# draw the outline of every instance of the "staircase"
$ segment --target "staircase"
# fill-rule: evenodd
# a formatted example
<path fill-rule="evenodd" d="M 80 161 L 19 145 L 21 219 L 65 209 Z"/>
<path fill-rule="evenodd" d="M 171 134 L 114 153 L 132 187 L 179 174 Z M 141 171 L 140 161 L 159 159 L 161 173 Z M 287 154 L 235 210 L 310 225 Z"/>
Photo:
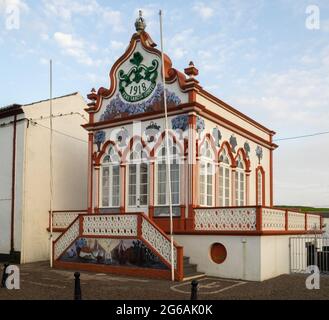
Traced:
<path fill-rule="evenodd" d="M 185 281 L 198 278 L 205 276 L 205 274 L 197 271 L 197 265 L 195 264 L 191 264 L 190 262 L 190 258 L 185 256 L 183 258 L 183 263 L 184 267 L 183 268 L 184 276 L 183 281 Z"/>

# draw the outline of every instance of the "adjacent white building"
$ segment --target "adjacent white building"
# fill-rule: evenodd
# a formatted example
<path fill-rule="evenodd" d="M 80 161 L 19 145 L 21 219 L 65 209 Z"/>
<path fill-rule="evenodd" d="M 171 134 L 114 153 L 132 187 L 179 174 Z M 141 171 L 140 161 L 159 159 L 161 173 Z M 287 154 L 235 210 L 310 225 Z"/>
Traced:
<path fill-rule="evenodd" d="M 6 260 L 10 259 L 23 263 L 45 260 L 49 260 L 49 234 L 47 230 L 49 223 L 50 193 L 50 125 L 49 116 L 50 104 L 49 100 L 23 105 L 12 105 L 0 109 L 0 256 L 0 260 Z M 86 209 L 87 185 L 88 135 L 81 125 L 86 123 L 85 112 L 86 103 L 79 93 L 74 93 L 53 99 L 53 166 L 54 170 L 53 207 L 59 210 L 64 209 Z"/>

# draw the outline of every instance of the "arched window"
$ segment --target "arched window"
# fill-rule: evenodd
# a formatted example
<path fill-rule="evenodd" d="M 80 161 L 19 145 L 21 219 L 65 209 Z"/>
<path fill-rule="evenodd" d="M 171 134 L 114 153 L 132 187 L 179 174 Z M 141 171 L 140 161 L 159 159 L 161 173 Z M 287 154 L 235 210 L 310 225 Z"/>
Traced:
<path fill-rule="evenodd" d="M 214 187 L 213 189 L 214 181 L 214 154 L 210 146 L 209 140 L 208 142 L 206 139 L 200 149 L 200 153 L 201 157 L 200 162 L 199 188 L 199 199 L 200 205 L 205 206 L 213 206 L 213 195 Z"/>
<path fill-rule="evenodd" d="M 115 150 L 113 146 L 110 146 L 108 152 L 103 159 L 101 169 L 102 182 L 101 191 L 102 207 L 120 207 L 120 158 L 118 154 Z"/>
<path fill-rule="evenodd" d="M 225 207 L 230 206 L 230 202 L 231 196 L 230 197 L 231 183 L 231 171 L 230 160 L 227 152 L 224 148 L 222 152 L 219 159 L 220 163 L 219 170 L 219 205 L 223 207 Z"/>
<path fill-rule="evenodd" d="M 246 198 L 245 191 L 246 182 L 245 169 L 244 163 L 241 156 L 242 155 L 239 155 L 237 160 L 237 164 L 235 176 L 235 198 L 236 206 L 244 206 L 245 204 L 245 196 Z"/>
<path fill-rule="evenodd" d="M 156 199 L 157 205 L 162 206 L 169 205 L 169 196 L 167 180 L 167 169 L 166 142 L 164 141 L 162 145 L 159 149 L 157 153 L 157 162 L 156 169 L 157 167 L 156 184 Z M 180 204 L 180 173 L 179 154 L 178 147 L 174 144 L 172 140 L 169 140 L 170 153 L 169 154 L 170 158 L 171 186 L 171 190 L 172 204 L 176 205 Z"/>
<path fill-rule="evenodd" d="M 264 171 L 261 166 L 256 170 L 256 205 L 263 206 L 265 205 L 264 184 Z"/>
<path fill-rule="evenodd" d="M 134 148 L 130 154 L 128 168 L 128 206 L 133 207 L 138 206 L 148 206 L 148 200 L 149 170 L 148 159 L 147 155 L 140 142 L 134 146 Z"/>

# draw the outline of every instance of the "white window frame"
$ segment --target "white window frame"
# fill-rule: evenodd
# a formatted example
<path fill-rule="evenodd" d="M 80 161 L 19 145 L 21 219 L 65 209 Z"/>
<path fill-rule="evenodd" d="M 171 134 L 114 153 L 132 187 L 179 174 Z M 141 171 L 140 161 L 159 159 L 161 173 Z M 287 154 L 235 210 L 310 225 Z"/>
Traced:
<path fill-rule="evenodd" d="M 231 198 L 232 200 L 231 191 L 231 185 L 232 181 L 231 177 L 232 173 L 231 166 L 228 164 L 221 162 L 219 166 L 219 175 L 218 179 L 219 191 L 219 206 L 224 207 L 229 207 L 231 204 Z M 222 177 L 222 184 L 220 180 L 220 178 L 221 180 L 221 170 L 223 174 Z M 227 179 L 228 181 L 228 187 L 226 183 Z M 226 180 L 226 174 L 228 175 L 228 179 L 227 178 Z M 222 194 L 221 192 L 222 189 Z"/>
<path fill-rule="evenodd" d="M 147 207 L 149 204 L 150 195 L 149 193 L 150 187 L 149 189 L 150 177 L 150 170 L 149 163 L 144 161 L 132 161 L 127 164 L 127 180 L 126 178 L 127 184 L 127 205 L 129 208 L 138 207 Z M 131 165 L 136 165 L 136 183 L 135 204 L 130 204 L 130 189 L 129 191 L 130 183 L 130 177 L 131 179 L 130 170 Z M 146 202 L 145 204 L 141 204 L 141 172 L 141 165 L 146 165 L 147 170 L 146 172 L 147 178 L 146 188 L 146 193 L 147 194 L 143 194 L 144 197 L 146 195 Z"/>
<path fill-rule="evenodd" d="M 262 206 L 263 204 L 263 174 L 261 170 L 258 170 L 257 173 L 257 206 Z"/>
<path fill-rule="evenodd" d="M 199 196 L 199 202 L 200 206 L 209 207 L 213 207 L 215 202 L 215 185 L 214 183 L 216 174 L 215 173 L 214 153 L 211 149 L 210 142 L 206 139 L 200 147 L 200 154 L 201 156 L 199 160 L 199 186 L 198 190 Z M 205 179 L 204 184 L 204 193 L 201 192 L 201 184 L 202 168 L 204 165 L 204 175 Z M 209 194 L 208 189 L 209 185 L 211 186 L 211 191 Z M 207 202 L 209 197 L 211 197 L 211 203 Z M 209 178 L 210 176 L 210 185 L 208 177 Z M 209 176 L 209 170 L 211 174 Z"/>
<path fill-rule="evenodd" d="M 165 175 L 165 203 L 159 203 L 159 196 L 158 192 L 159 190 L 158 186 L 159 182 L 159 174 L 158 165 L 162 163 L 165 167 L 165 174 L 167 170 L 166 160 L 167 162 L 167 157 L 162 155 L 161 152 L 163 148 L 166 148 L 163 143 L 159 148 L 157 152 L 157 159 L 154 164 L 155 168 L 154 181 L 154 202 L 157 207 L 165 207 L 169 206 L 169 194 L 167 191 L 168 185 L 167 181 L 167 177 Z M 181 179 L 182 171 L 180 158 L 178 153 L 179 147 L 170 140 L 170 150 L 171 148 L 170 157 L 170 171 L 172 176 L 172 165 L 178 165 L 178 178 L 176 180 L 178 187 L 178 192 L 175 194 L 178 194 L 178 199 L 175 203 L 173 200 L 173 179 L 171 179 L 172 201 L 172 206 L 179 206 L 181 198 L 180 191 L 181 193 Z M 173 155 L 172 149 L 175 148 L 177 154 Z M 172 163 L 175 159 L 176 163 Z"/>
<path fill-rule="evenodd" d="M 120 207 L 121 195 L 120 188 L 121 190 L 121 183 L 120 168 L 120 164 L 114 164 L 108 163 L 110 164 L 103 164 L 101 167 L 100 188 L 100 200 L 101 204 L 100 208 L 118 208 Z M 113 205 L 113 183 L 110 182 L 113 181 L 113 171 L 114 167 L 118 167 L 119 171 L 118 178 L 119 176 L 119 184 L 118 201 L 118 205 Z M 109 168 L 109 176 L 108 181 L 109 179 L 109 183 L 108 190 L 109 188 L 108 195 L 108 205 L 103 205 L 103 172 L 105 168 Z"/>
<path fill-rule="evenodd" d="M 245 206 L 246 204 L 246 176 L 244 164 L 241 158 L 240 159 L 240 155 L 238 159 L 238 164 L 235 173 L 235 191 L 234 189 L 235 195 L 235 205 L 238 206 Z M 243 177 L 243 182 L 242 180 Z"/>
<path fill-rule="evenodd" d="M 99 189 L 100 201 L 100 208 L 120 208 L 121 202 L 121 168 L 120 161 L 112 161 L 111 156 L 115 157 L 119 160 L 119 156 L 113 147 L 114 146 L 110 146 L 108 153 L 103 158 L 100 170 Z M 105 167 L 109 169 L 108 186 L 108 205 L 103 205 L 103 176 Z M 118 205 L 113 205 L 113 171 L 114 167 L 118 167 L 118 192 L 117 196 L 118 200 Z M 104 161 L 106 157 L 110 157 L 110 161 L 104 162 Z M 113 149 L 113 155 L 111 152 Z"/>

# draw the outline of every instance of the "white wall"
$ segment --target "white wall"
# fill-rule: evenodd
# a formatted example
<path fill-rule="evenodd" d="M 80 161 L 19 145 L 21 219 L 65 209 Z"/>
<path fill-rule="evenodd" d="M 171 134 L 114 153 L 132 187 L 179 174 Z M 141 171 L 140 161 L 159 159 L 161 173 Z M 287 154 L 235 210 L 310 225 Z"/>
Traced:
<path fill-rule="evenodd" d="M 14 124 L 10 124 L 0 128 L 0 193 L 0 254 L 10 254 L 11 238 L 11 215 L 12 193 L 12 177 L 13 155 L 13 144 Z M 22 203 L 23 199 L 22 194 L 22 182 L 23 176 L 22 166 L 24 159 L 24 134 L 25 126 L 24 122 L 17 122 L 16 127 L 16 145 L 15 190 L 14 217 L 14 250 L 20 251 L 21 245 L 21 223 Z M 7 124 L 14 121 L 14 116 L 4 118 L 0 119 L 0 124 Z M 23 118 L 18 114 L 17 119 Z"/>
<path fill-rule="evenodd" d="M 190 257 L 190 262 L 198 265 L 198 271 L 203 272 L 210 276 L 253 281 L 263 281 L 280 275 L 289 273 L 289 236 L 237 236 L 215 235 L 175 235 L 174 239 L 180 245 L 184 246 L 184 256 Z M 221 264 L 217 264 L 213 262 L 210 256 L 210 249 L 212 244 L 217 242 L 223 244 L 227 251 L 227 259 Z"/>
<path fill-rule="evenodd" d="M 24 185 L 25 195 L 23 224 L 22 263 L 49 259 L 49 235 L 47 229 L 49 221 L 50 183 L 49 146 L 50 138 L 49 119 L 37 120 L 38 125 L 31 124 L 27 130 L 26 147 L 26 161 Z M 54 130 L 53 141 L 54 187 L 53 194 L 53 210 L 74 209 L 87 209 L 87 165 L 88 155 L 87 132 L 80 126 L 86 121 L 78 114 L 54 118 L 53 125 Z M 53 116 L 73 112 L 79 112 L 84 114 L 85 103 L 81 95 L 73 95 L 53 100 Z M 49 114 L 49 101 L 23 107 L 27 118 L 35 119 Z"/>
<path fill-rule="evenodd" d="M 198 271 L 203 272 L 210 276 L 255 281 L 261 281 L 260 250 L 260 237 L 254 236 L 235 236 L 207 235 L 203 236 L 199 235 L 175 235 L 174 240 L 180 245 L 184 246 L 184 256 L 190 257 L 190 262 L 198 265 Z M 226 247 L 227 253 L 227 259 L 221 264 L 217 264 L 213 262 L 210 256 L 210 249 L 212 244 L 217 242 L 222 244 Z"/>
<path fill-rule="evenodd" d="M 11 197 L 12 175 L 12 152 L 13 130 L 13 125 L 2 127 L 0 129 L 0 148 L 1 152 L 0 179 L 0 253 L 6 254 L 10 252 L 10 237 L 11 215 Z M 6 117 L 8 118 L 1 119 L 0 123 L 6 123 L 13 120 L 14 117 Z"/>
<path fill-rule="evenodd" d="M 261 237 L 261 281 L 275 277 L 282 274 L 286 274 L 290 273 L 289 267 L 289 239 L 291 236 L 275 236 L 265 236 Z"/>

